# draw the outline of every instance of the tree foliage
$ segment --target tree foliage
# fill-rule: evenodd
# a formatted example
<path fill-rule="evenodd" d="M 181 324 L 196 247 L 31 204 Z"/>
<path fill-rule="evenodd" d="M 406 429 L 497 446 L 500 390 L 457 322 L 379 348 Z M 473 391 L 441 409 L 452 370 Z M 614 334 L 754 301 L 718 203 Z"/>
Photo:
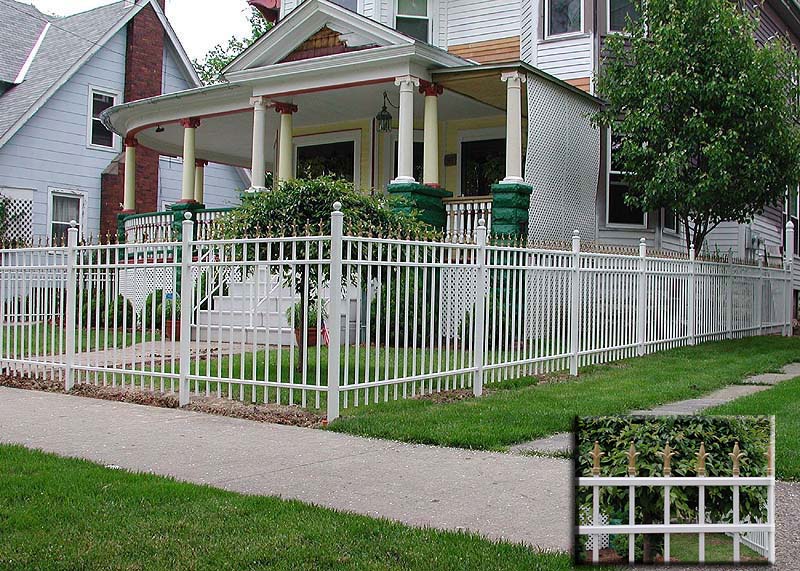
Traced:
<path fill-rule="evenodd" d="M 194 60 L 193 64 L 204 84 L 207 85 L 219 82 L 220 71 L 271 28 L 273 24 L 264 19 L 256 8 L 250 8 L 251 12 L 248 19 L 251 27 L 250 35 L 242 38 L 231 36 L 225 44 L 218 44 L 208 51 L 203 58 Z"/>
<path fill-rule="evenodd" d="M 602 450 L 601 476 L 627 476 L 629 446 L 633 442 L 639 455 L 636 459 L 637 476 L 663 476 L 663 459 L 659 454 L 668 442 L 676 454 L 671 461 L 672 476 L 695 477 L 697 472 L 697 455 L 702 441 L 709 456 L 706 460 L 706 476 L 732 476 L 732 461 L 729 455 L 737 442 L 745 455 L 740 464 L 741 476 L 766 476 L 767 462 L 766 453 L 770 437 L 770 419 L 766 417 L 636 417 L 584 417 L 577 421 L 576 432 L 578 442 L 576 468 L 578 476 L 590 476 L 592 467 L 591 451 L 596 440 Z M 636 523 L 663 523 L 663 488 L 642 486 L 636 490 Z M 670 498 L 672 521 L 683 522 L 697 522 L 698 487 L 673 487 Z M 713 522 L 731 521 L 732 499 L 730 487 L 706 487 L 706 512 Z M 603 488 L 601 496 L 601 511 L 620 523 L 627 522 L 629 495 L 627 487 Z M 765 517 L 766 490 L 762 487 L 742 487 L 740 499 L 741 513 L 757 519 Z M 592 505 L 592 489 L 582 488 L 575 494 L 578 507 Z M 656 545 L 645 545 L 645 559 L 651 560 Z M 655 538 L 648 536 L 649 544 Z"/>
<path fill-rule="evenodd" d="M 628 20 L 626 33 L 607 36 L 602 71 L 598 78 L 598 93 L 608 104 L 593 117 L 597 124 L 609 127 L 621 138 L 621 147 L 615 149 L 615 159 L 628 174 L 624 177 L 630 189 L 628 204 L 650 212 L 662 208 L 674 210 L 686 237 L 686 246 L 699 252 L 708 233 L 722 221 L 748 222 L 767 205 L 778 204 L 800 178 L 800 130 L 796 122 L 799 92 L 795 81 L 799 76 L 798 58 L 782 38 L 775 38 L 760 47 L 754 38 L 757 22 L 751 13 L 741 11 L 739 4 L 728 0 L 648 0 L 637 4 L 638 13 L 644 16 L 637 21 Z"/>

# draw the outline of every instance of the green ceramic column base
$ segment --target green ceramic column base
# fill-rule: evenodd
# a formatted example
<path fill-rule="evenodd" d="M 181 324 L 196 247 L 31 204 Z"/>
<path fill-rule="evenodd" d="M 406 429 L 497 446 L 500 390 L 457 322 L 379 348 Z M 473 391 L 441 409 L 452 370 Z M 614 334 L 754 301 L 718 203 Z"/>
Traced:
<path fill-rule="evenodd" d="M 452 193 L 440 188 L 428 186 L 420 183 L 394 183 L 388 185 L 387 190 L 391 195 L 402 198 L 404 204 L 396 208 L 402 212 L 418 211 L 420 220 L 436 228 L 444 228 L 446 221 L 446 215 L 442 198 L 451 197 Z"/>
<path fill-rule="evenodd" d="M 492 226 L 491 231 L 494 236 L 508 236 L 517 237 L 526 236 L 528 231 L 530 197 L 532 192 L 532 186 L 525 184 L 507 184 L 499 183 L 492 185 Z"/>
<path fill-rule="evenodd" d="M 194 202 L 189 203 L 176 203 L 170 206 L 169 209 L 173 214 L 173 234 L 178 241 L 182 240 L 182 222 L 185 220 L 184 215 L 187 211 L 192 215 L 190 219 L 195 220 L 195 211 L 202 210 L 206 207 L 202 204 Z M 194 239 L 196 235 L 191 238 Z"/>

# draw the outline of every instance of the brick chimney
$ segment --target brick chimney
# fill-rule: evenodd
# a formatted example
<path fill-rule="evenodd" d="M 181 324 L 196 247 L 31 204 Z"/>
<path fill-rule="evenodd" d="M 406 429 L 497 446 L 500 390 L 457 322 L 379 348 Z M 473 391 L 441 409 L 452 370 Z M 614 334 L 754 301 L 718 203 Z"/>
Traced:
<path fill-rule="evenodd" d="M 126 102 L 162 94 L 163 55 L 164 49 L 164 30 L 152 6 L 148 5 L 127 24 L 124 98 Z M 158 210 L 159 156 L 157 152 L 139 146 L 137 150 L 136 187 L 136 212 L 152 212 Z M 121 209 L 119 205 L 123 199 L 124 162 L 118 157 L 113 162 L 119 163 L 112 171 L 119 171 L 119 176 L 110 176 L 110 172 L 101 177 L 101 233 L 116 233 L 117 215 Z M 163 12 L 166 0 L 156 0 Z M 136 0 L 140 3 L 146 0 Z"/>

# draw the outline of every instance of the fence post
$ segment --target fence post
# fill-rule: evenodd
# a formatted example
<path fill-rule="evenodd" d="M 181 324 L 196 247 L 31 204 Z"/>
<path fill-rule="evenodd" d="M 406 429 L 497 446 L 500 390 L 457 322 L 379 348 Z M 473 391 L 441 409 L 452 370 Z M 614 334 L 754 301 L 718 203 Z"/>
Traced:
<path fill-rule="evenodd" d="M 193 283 L 191 270 L 192 254 L 192 246 L 191 241 L 194 234 L 194 223 L 191 218 L 192 214 L 186 211 L 182 222 L 180 280 L 180 296 L 181 312 L 179 351 L 179 406 L 183 407 L 189 404 L 190 394 L 189 381 L 188 377 L 191 364 L 191 323 L 193 316 Z"/>
<path fill-rule="evenodd" d="M 689 253 L 689 281 L 687 293 L 688 294 L 687 319 L 687 325 L 688 345 L 696 345 L 696 340 L 695 291 L 695 274 L 696 276 L 695 253 L 694 248 L 690 248 Z"/>
<path fill-rule="evenodd" d="M 473 394 L 477 397 L 482 395 L 484 371 L 485 318 L 485 308 L 487 285 L 486 254 L 487 230 L 485 219 L 481 218 L 478 222 L 476 233 L 477 243 L 476 260 L 477 272 L 475 313 L 473 343 L 474 341 L 473 356 L 475 370 L 473 380 Z"/>
<path fill-rule="evenodd" d="M 785 270 L 786 313 L 786 322 L 784 328 L 784 332 L 785 336 L 792 336 L 793 283 L 793 264 L 795 240 L 795 230 L 793 222 L 789 220 L 786 225 Z"/>
<path fill-rule="evenodd" d="M 342 305 L 342 297 L 341 292 L 343 267 L 343 215 L 341 211 L 342 205 L 339 201 L 333 204 L 334 210 L 331 214 L 331 243 L 330 266 L 329 299 L 328 311 L 329 315 L 329 337 L 328 358 L 327 419 L 329 423 L 338 418 L 340 405 L 339 399 L 340 371 L 340 344 Z"/>
<path fill-rule="evenodd" d="M 645 348 L 646 326 L 645 328 L 647 303 L 646 258 L 647 251 L 646 240 L 643 236 L 639 243 L 639 274 L 638 287 L 637 310 L 637 355 L 642 356 L 645 354 Z"/>
<path fill-rule="evenodd" d="M 570 316 L 570 347 L 571 351 L 570 364 L 570 375 L 577 376 L 579 367 L 580 335 L 579 327 L 580 319 L 580 250 L 581 248 L 579 231 L 577 229 L 573 231 L 572 242 L 572 264 L 570 281 L 571 289 Z"/>
<path fill-rule="evenodd" d="M 763 251 L 759 250 L 758 255 L 758 279 L 756 285 L 756 301 L 755 314 L 757 322 L 757 332 L 759 336 L 763 335 L 763 293 L 764 271 L 764 258 Z"/>
<path fill-rule="evenodd" d="M 67 247 L 67 270 L 66 291 L 65 324 L 65 391 L 70 391 L 74 385 L 74 371 L 77 300 L 77 271 L 76 267 L 77 257 L 78 233 L 77 222 L 73 220 L 67 232 L 68 236 Z"/>
<path fill-rule="evenodd" d="M 732 252 L 730 252 L 728 256 L 727 274 L 725 279 L 726 287 L 726 339 L 733 339 L 733 276 L 734 269 Z"/>

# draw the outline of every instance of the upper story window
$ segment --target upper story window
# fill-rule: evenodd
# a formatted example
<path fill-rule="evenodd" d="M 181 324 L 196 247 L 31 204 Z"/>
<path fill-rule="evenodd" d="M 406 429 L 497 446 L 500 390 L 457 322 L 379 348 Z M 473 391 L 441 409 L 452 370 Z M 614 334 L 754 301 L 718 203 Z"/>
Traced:
<path fill-rule="evenodd" d="M 428 6 L 428 0 L 397 0 L 396 17 L 395 28 L 400 32 L 425 42 L 429 42 L 429 36 L 430 22 Z"/>
<path fill-rule="evenodd" d="M 92 88 L 90 88 L 89 95 L 89 122 L 87 135 L 89 147 L 93 147 L 109 149 L 115 149 L 117 145 L 115 140 L 115 136 L 111 131 L 107 130 L 100 120 L 99 117 L 102 112 L 116 104 L 119 95 L 113 92 Z"/>
<path fill-rule="evenodd" d="M 582 18 L 582 8 L 583 0 L 545 0 L 546 14 L 546 37 L 569 34 L 580 33 L 583 31 Z"/>
<path fill-rule="evenodd" d="M 632 21 L 636 21 L 638 17 L 633 0 L 608 0 L 608 29 L 612 32 L 621 32 L 625 29 L 626 23 L 628 16 Z"/>
<path fill-rule="evenodd" d="M 334 3 L 344 8 L 354 12 L 358 12 L 358 0 L 330 0 Z"/>

